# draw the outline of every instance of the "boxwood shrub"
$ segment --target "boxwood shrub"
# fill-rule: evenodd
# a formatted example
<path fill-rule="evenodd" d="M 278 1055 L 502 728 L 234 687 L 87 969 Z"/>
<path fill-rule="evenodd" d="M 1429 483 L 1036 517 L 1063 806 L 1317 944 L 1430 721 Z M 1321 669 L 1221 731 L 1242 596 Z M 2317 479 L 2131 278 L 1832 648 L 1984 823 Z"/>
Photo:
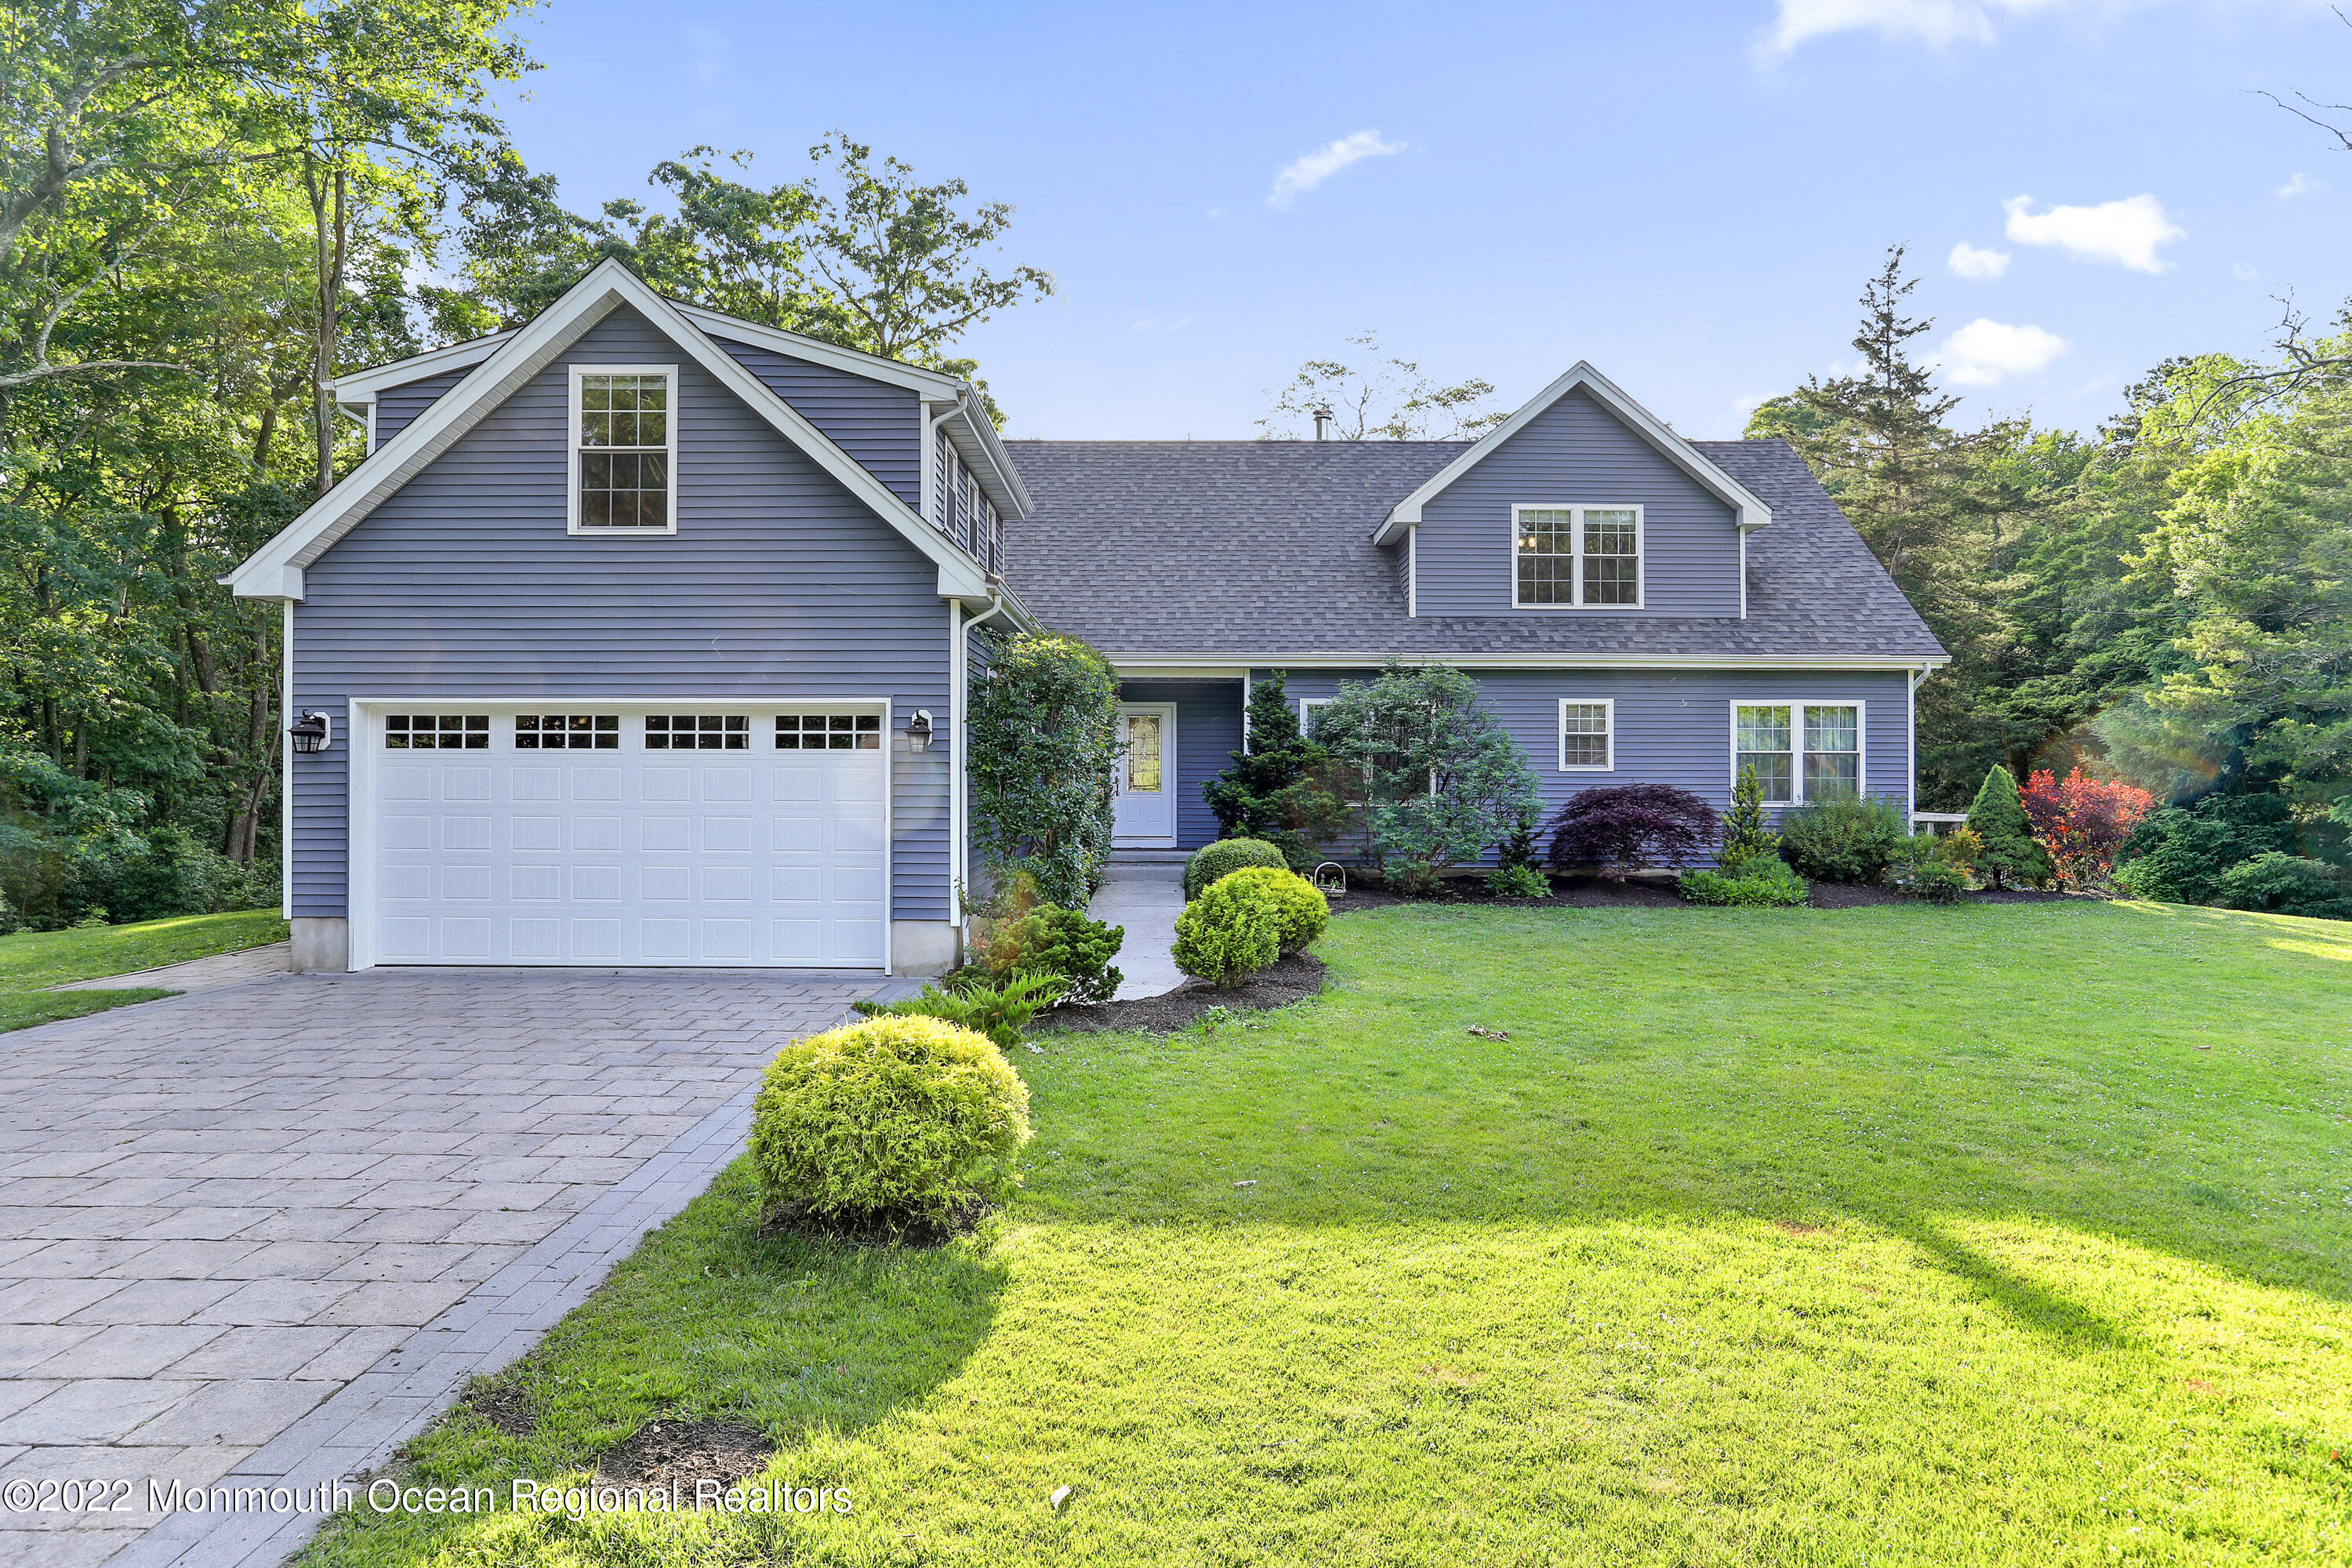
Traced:
<path fill-rule="evenodd" d="M 1279 956 L 1283 910 L 1265 888 L 1230 875 L 1209 885 L 1178 916 L 1171 956 L 1181 972 L 1226 987 L 1237 985 L 1250 974 L 1274 963 Z"/>
<path fill-rule="evenodd" d="M 1229 873 L 1245 867 L 1265 867 L 1287 869 L 1288 863 L 1280 847 L 1263 840 L 1249 838 L 1231 838 L 1215 841 L 1196 851 L 1188 860 L 1182 880 L 1187 900 L 1197 899 L 1202 890 Z"/>
<path fill-rule="evenodd" d="M 1279 919 L 1277 940 L 1282 955 L 1298 952 L 1326 932 L 1329 922 L 1328 899 L 1307 879 L 1290 871 L 1261 867 L 1247 867 L 1231 873 L 1219 881 L 1238 881 L 1264 890 L 1276 906 Z"/>
<path fill-rule="evenodd" d="M 1000 1201 L 1017 1184 L 1016 1157 L 1030 1137 L 1027 1088 L 994 1045 L 971 1030 L 935 1017 L 881 1016 L 805 1038 L 782 1051 L 766 1070 L 753 1106 L 751 1152 L 767 1215 L 805 1215 L 825 1222 L 890 1226 L 955 1226 L 983 1204 Z"/>

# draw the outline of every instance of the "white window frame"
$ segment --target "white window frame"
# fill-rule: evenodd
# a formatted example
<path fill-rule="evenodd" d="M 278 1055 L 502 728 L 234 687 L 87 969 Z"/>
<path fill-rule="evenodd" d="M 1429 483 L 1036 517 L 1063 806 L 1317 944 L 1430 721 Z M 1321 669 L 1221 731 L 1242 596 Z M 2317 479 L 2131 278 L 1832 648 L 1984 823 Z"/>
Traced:
<path fill-rule="evenodd" d="M 1646 605 L 1646 519 L 1643 506 L 1628 502 L 1536 502 L 1512 504 L 1508 543 L 1511 600 L 1514 609 L 1532 611 L 1581 611 L 1598 613 L 1625 613 L 1643 611 Z M 1636 598 L 1632 604 L 1588 605 L 1583 602 L 1583 578 L 1585 527 L 1584 515 L 1588 510 L 1632 511 L 1634 521 Z M 1521 514 L 1536 510 L 1571 512 L 1571 601 L 1565 604 L 1529 603 L 1519 598 L 1518 572 Z"/>
<path fill-rule="evenodd" d="M 677 533 L 680 489 L 677 453 L 680 393 L 679 367 L 675 364 L 574 364 L 569 367 L 567 494 L 567 534 L 598 538 L 668 537 Z M 582 455 L 583 378 L 590 375 L 664 376 L 667 385 L 666 465 L 668 479 L 667 524 L 663 529 L 582 524 L 581 516 Z"/>
<path fill-rule="evenodd" d="M 1738 710 L 1743 707 L 1785 706 L 1791 710 L 1791 791 L 1794 798 L 1783 800 L 1766 799 L 1760 803 L 1768 807 L 1792 807 L 1808 804 L 1805 795 L 1803 739 L 1807 709 L 1852 708 L 1856 713 L 1856 798 L 1868 797 L 1868 722 L 1866 700 L 1859 699 L 1810 700 L 1771 696 L 1732 699 L 1727 709 L 1728 781 L 1730 788 L 1737 789 L 1739 766 Z"/>
<path fill-rule="evenodd" d="M 1564 773 L 1610 773 L 1614 771 L 1615 721 L 1613 698 L 1563 697 L 1559 700 L 1557 713 L 1557 771 Z M 1601 707 L 1604 711 L 1605 735 L 1605 761 L 1601 764 L 1580 763 L 1571 765 L 1567 760 L 1567 745 L 1566 711 L 1571 705 L 1580 707 Z"/>
<path fill-rule="evenodd" d="M 1328 697 L 1304 697 L 1297 699 L 1299 729 L 1302 739 L 1309 738 L 1312 711 L 1330 704 L 1335 700 Z"/>

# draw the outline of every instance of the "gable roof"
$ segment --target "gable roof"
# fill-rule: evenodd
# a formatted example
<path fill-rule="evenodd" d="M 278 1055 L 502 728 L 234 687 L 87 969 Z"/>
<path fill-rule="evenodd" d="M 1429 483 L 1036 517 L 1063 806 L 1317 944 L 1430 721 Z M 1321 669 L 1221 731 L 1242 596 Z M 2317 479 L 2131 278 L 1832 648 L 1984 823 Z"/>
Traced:
<path fill-rule="evenodd" d="M 1122 668 L 1226 667 L 1256 663 L 1377 665 L 1391 654 L 1464 664 L 1873 668 L 1940 664 L 1948 657 L 1800 458 L 1781 440 L 1691 443 L 1695 454 L 1771 511 L 1775 525 L 1746 536 L 1749 593 L 1747 616 L 1412 616 L 1398 551 L 1373 543 L 1374 527 L 1406 496 L 1458 461 L 1475 444 L 1457 442 L 1007 442 L 1038 499 L 1037 510 L 1007 535 L 1008 577 L 1045 624 L 1087 639 Z"/>
<path fill-rule="evenodd" d="M 1422 508 L 1488 457 L 1545 411 L 1572 392 L 1581 389 L 1701 485 L 1734 509 L 1737 526 L 1745 531 L 1767 526 L 1773 521 L 1770 508 L 1691 442 L 1685 440 L 1622 392 L 1587 362 L 1581 361 L 1475 442 L 1460 448 L 1454 459 L 1392 506 L 1372 533 L 1375 544 L 1391 543 L 1404 529 L 1420 522 Z"/>
<path fill-rule="evenodd" d="M 940 595 L 986 601 L 993 596 L 982 567 L 950 542 L 666 300 L 618 263 L 608 258 L 527 325 L 501 337 L 457 384 L 223 580 L 239 598 L 300 600 L 303 571 L 499 404 L 551 363 L 593 324 L 622 303 L 634 308 L 732 393 L 937 564 Z"/>

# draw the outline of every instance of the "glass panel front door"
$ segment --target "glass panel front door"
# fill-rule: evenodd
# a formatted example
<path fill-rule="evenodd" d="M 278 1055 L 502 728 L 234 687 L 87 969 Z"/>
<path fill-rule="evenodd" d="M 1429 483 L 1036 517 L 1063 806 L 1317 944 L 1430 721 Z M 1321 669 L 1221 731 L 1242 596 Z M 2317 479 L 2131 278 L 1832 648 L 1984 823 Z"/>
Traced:
<path fill-rule="evenodd" d="M 1173 847 L 1176 837 L 1175 705 L 1138 703 L 1121 705 L 1118 732 L 1125 749 L 1114 773 L 1115 841 L 1139 847 Z"/>

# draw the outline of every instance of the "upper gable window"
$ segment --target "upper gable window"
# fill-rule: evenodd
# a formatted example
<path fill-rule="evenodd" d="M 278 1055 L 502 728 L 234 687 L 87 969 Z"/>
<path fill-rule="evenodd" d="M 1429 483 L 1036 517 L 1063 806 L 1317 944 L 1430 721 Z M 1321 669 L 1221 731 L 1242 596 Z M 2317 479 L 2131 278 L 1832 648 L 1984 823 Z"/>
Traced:
<path fill-rule="evenodd" d="M 1520 506 L 1513 508 L 1515 551 L 1514 604 L 1519 607 L 1640 607 L 1643 602 L 1643 516 L 1639 506 Z"/>
<path fill-rule="evenodd" d="M 572 374 L 572 422 L 573 436 L 570 531 L 575 533 L 667 534 L 675 532 L 676 366 L 574 366 Z"/>

